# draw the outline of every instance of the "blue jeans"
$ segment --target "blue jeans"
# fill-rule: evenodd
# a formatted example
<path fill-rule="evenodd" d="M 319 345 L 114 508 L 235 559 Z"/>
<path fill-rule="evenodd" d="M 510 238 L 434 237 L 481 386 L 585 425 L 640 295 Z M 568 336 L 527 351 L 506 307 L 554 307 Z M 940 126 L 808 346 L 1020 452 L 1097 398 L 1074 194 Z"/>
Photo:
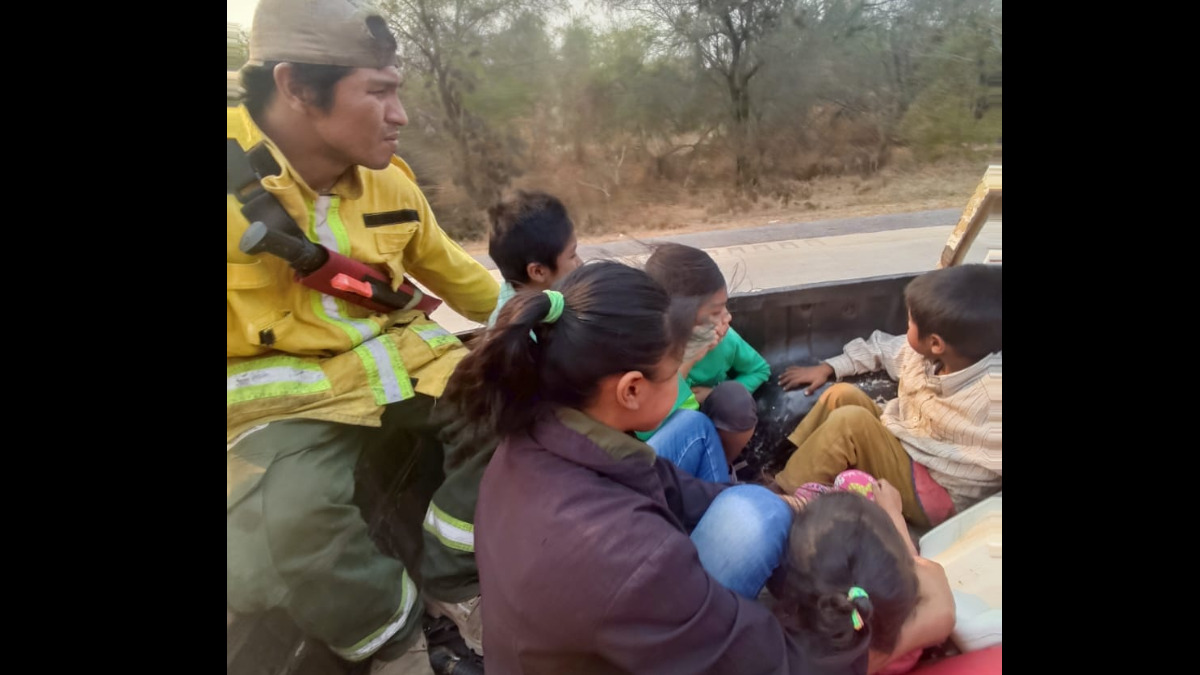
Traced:
<path fill-rule="evenodd" d="M 678 409 L 669 417 L 647 442 L 659 456 L 666 458 L 686 473 L 709 482 L 729 483 L 731 479 L 720 438 L 712 421 L 704 414 L 696 410 Z"/>
<path fill-rule="evenodd" d="M 726 489 L 718 495 L 691 534 L 704 569 L 725 587 L 749 599 L 756 599 L 768 579 L 783 558 L 793 517 L 792 509 L 779 496 L 763 486 L 740 484 Z"/>

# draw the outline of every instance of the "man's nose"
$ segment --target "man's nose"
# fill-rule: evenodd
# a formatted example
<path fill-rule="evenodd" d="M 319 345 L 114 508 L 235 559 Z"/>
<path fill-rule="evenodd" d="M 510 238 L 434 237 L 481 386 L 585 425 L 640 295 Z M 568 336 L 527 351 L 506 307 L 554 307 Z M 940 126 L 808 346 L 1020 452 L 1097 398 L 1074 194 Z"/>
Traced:
<path fill-rule="evenodd" d="M 386 112 L 385 119 L 389 124 L 394 124 L 398 126 L 405 126 L 408 122 L 408 118 L 404 106 L 397 97 L 393 103 L 389 105 Z"/>

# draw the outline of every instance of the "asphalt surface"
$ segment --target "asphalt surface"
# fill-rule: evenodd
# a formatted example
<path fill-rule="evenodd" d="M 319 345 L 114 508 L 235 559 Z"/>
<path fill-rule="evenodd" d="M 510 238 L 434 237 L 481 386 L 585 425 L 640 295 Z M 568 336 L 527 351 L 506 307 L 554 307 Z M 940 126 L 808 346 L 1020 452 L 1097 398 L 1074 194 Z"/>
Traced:
<path fill-rule="evenodd" d="M 855 218 L 772 225 L 754 228 L 701 232 L 642 240 L 628 239 L 579 247 L 583 260 L 614 259 L 638 266 L 648 256 L 655 242 L 674 241 L 704 249 L 714 258 L 726 276 L 731 295 L 799 285 L 933 270 L 962 212 L 957 208 Z M 965 262 L 982 262 L 989 253 L 1001 250 L 1002 222 L 996 219 L 983 226 Z M 478 326 L 444 305 L 431 316 L 449 330 L 458 332 Z M 475 256 L 500 281 L 499 272 L 485 253 Z"/>

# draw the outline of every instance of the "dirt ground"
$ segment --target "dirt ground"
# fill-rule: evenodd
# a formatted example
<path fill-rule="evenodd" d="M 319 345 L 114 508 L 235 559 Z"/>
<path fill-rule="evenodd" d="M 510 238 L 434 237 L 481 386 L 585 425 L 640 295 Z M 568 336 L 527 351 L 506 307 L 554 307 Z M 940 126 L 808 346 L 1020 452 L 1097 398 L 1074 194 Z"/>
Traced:
<path fill-rule="evenodd" d="M 718 210 L 692 202 L 664 202 L 645 204 L 638 207 L 636 218 L 626 217 L 607 224 L 604 232 L 589 232 L 587 227 L 580 227 L 580 218 L 575 216 L 580 244 L 597 244 L 634 236 L 644 239 L 705 231 L 750 228 L 781 223 L 794 223 L 950 208 L 963 208 L 987 168 L 987 162 L 946 161 L 937 164 L 905 168 L 887 167 L 872 177 L 844 176 L 815 178 L 804 185 L 807 198 L 790 200 L 785 206 L 780 199 L 760 198 L 755 204 L 747 201 L 734 208 Z M 472 254 L 487 253 L 487 241 L 465 241 L 462 246 Z"/>

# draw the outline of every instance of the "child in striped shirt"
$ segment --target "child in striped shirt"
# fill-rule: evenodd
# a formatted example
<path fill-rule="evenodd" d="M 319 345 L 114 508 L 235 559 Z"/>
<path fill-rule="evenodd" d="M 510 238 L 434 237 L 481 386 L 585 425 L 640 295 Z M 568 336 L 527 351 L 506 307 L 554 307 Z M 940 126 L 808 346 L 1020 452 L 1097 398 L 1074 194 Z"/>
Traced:
<path fill-rule="evenodd" d="M 907 335 L 894 336 L 880 331 L 848 343 L 841 354 L 809 367 L 790 366 L 779 380 L 786 391 L 808 384 L 804 395 L 810 395 L 830 379 L 885 370 L 898 384 L 898 396 L 886 403 L 882 411 L 867 394 L 849 383 L 836 383 L 825 391 L 788 439 L 796 448 L 781 471 L 774 477 L 776 485 L 789 495 L 807 483 L 830 484 L 841 471 L 855 467 L 892 483 L 901 491 L 904 518 L 917 527 L 932 527 L 1002 488 L 1002 279 L 999 265 L 973 264 L 935 270 L 913 279 L 904 291 L 909 318 Z"/>

